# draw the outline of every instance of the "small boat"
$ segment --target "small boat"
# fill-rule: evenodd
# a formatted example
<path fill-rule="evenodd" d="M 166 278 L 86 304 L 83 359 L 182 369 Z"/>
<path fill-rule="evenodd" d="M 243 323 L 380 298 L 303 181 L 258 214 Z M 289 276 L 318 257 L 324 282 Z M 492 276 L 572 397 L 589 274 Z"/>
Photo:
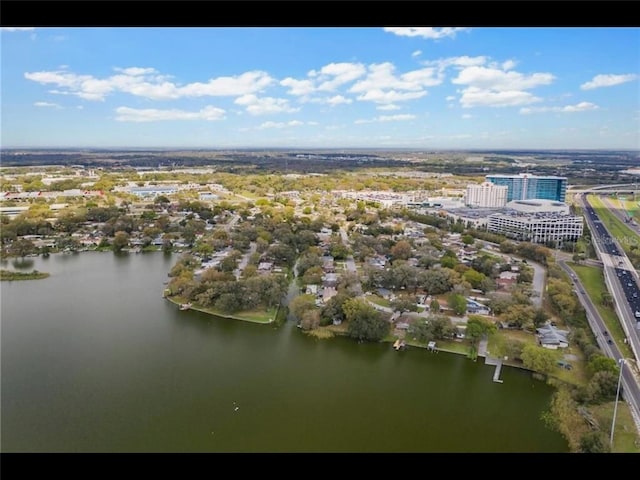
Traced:
<path fill-rule="evenodd" d="M 179 308 L 181 309 L 179 310 L 189 310 L 191 308 L 192 304 L 190 303 L 182 303 Z"/>

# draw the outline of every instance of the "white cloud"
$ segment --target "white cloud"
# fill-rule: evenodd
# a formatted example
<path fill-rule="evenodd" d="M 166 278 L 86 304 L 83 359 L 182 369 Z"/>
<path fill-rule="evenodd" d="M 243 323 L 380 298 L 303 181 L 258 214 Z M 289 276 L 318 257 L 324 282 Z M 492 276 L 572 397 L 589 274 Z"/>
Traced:
<path fill-rule="evenodd" d="M 516 106 L 524 105 L 540 101 L 541 99 L 532 95 L 531 93 L 522 91 L 499 91 L 485 90 L 474 87 L 470 87 L 463 90 L 460 102 L 464 108 L 483 106 L 497 107 Z"/>
<path fill-rule="evenodd" d="M 569 105 L 562 108 L 562 112 L 570 112 L 568 113 L 595 110 L 599 108 L 598 106 L 592 103 L 588 102 L 581 102 L 575 105 Z"/>
<path fill-rule="evenodd" d="M 43 84 L 53 84 L 63 90 L 52 90 L 56 93 L 69 94 L 88 100 L 104 100 L 107 95 L 117 91 L 152 99 L 175 99 L 183 97 L 222 96 L 239 96 L 259 92 L 275 81 L 267 73 L 259 71 L 249 71 L 237 76 L 220 77 L 212 79 L 205 83 L 196 82 L 180 86 L 167 80 L 166 76 L 158 75 L 156 70 L 152 68 L 131 67 L 127 68 L 115 68 L 120 73 L 101 79 L 88 75 L 79 75 L 65 70 L 32 72 L 24 73 L 25 78 Z"/>
<path fill-rule="evenodd" d="M 268 97 L 259 98 L 255 95 L 251 94 L 247 94 L 237 98 L 234 102 L 239 105 L 245 106 L 247 112 L 253 115 L 258 115 L 280 113 L 292 113 L 300 110 L 301 109 L 291 107 L 287 99 Z"/>
<path fill-rule="evenodd" d="M 434 68 L 428 67 L 407 72 L 398 76 L 394 73 L 395 67 L 391 62 L 369 65 L 367 76 L 353 85 L 349 91 L 355 93 L 361 93 L 357 100 L 369 101 L 380 103 L 392 103 L 419 98 L 427 94 L 425 87 L 435 86 L 442 83 L 442 78 L 437 76 Z"/>
<path fill-rule="evenodd" d="M 437 39 L 447 37 L 455 37 L 456 33 L 469 30 L 468 28 L 460 27 L 445 27 L 441 28 L 433 27 L 384 27 L 384 31 L 390 33 L 400 36 L 415 37 L 419 37 L 427 39 Z"/>
<path fill-rule="evenodd" d="M 508 60 L 502 63 L 502 67 L 505 71 L 513 69 L 517 64 L 514 60 Z"/>
<path fill-rule="evenodd" d="M 456 78 L 452 79 L 452 83 L 457 84 L 469 85 L 477 88 L 503 91 L 524 90 L 552 83 L 555 78 L 551 73 L 535 73 L 530 75 L 526 75 L 512 71 L 507 71 L 479 66 L 470 66 L 461 70 Z"/>
<path fill-rule="evenodd" d="M 591 80 L 581 85 L 580 88 L 583 90 L 587 90 L 604 87 L 608 87 L 613 86 L 632 81 L 638 78 L 638 74 L 622 74 L 618 75 L 612 74 L 598 74 Z"/>
<path fill-rule="evenodd" d="M 220 77 L 210 80 L 206 83 L 192 83 L 180 88 L 181 96 L 236 96 L 256 93 L 262 90 L 274 82 L 274 79 L 269 76 L 266 72 L 258 71 L 249 71 L 238 76 L 228 77 Z"/>
<path fill-rule="evenodd" d="M 319 79 L 322 83 L 318 86 L 318 90 L 323 91 L 333 91 L 339 86 L 352 81 L 360 77 L 366 73 L 366 68 L 361 64 L 343 62 L 341 63 L 331 63 L 321 68 Z"/>
<path fill-rule="evenodd" d="M 377 110 L 390 111 L 394 110 L 398 110 L 401 108 L 400 107 L 394 104 L 384 104 L 380 105 L 377 105 L 376 108 Z"/>
<path fill-rule="evenodd" d="M 136 76 L 139 75 L 145 75 L 157 73 L 157 71 L 153 68 L 132 67 L 126 68 L 119 68 L 117 67 L 113 69 L 123 73 L 126 75 Z M 62 66 L 59 68 L 68 68 L 68 66 Z"/>
<path fill-rule="evenodd" d="M 531 107 L 519 109 L 521 114 L 525 114 L 542 113 L 548 112 L 571 113 L 595 110 L 599 108 L 598 106 L 592 103 L 588 102 L 581 102 L 574 105 L 569 105 L 561 107 Z"/>
<path fill-rule="evenodd" d="M 292 95 L 299 96 L 307 95 L 315 91 L 315 86 L 311 80 L 297 80 L 291 77 L 287 77 L 279 83 L 283 86 L 289 87 L 288 94 Z"/>
<path fill-rule="evenodd" d="M 472 115 L 470 114 L 463 114 L 462 117 L 462 119 L 471 119 L 472 117 Z"/>
<path fill-rule="evenodd" d="M 317 91 L 322 91 L 327 92 L 334 91 L 339 87 L 360 77 L 366 73 L 366 67 L 359 63 L 339 62 L 341 63 L 331 63 L 324 66 L 319 70 L 312 70 L 307 73 L 309 78 L 300 80 L 290 77 L 286 78 L 279 83 L 283 86 L 289 87 L 288 94 L 299 96 L 306 96 Z"/>
<path fill-rule="evenodd" d="M 58 109 L 62 108 L 59 104 L 47 102 L 40 101 L 34 103 L 34 106 L 38 107 L 53 108 L 58 108 Z"/>
<path fill-rule="evenodd" d="M 288 122 L 277 122 L 269 121 L 265 122 L 258 127 L 258 129 L 280 128 L 301 126 L 304 125 L 304 122 L 296 120 L 293 120 Z M 311 123 L 313 122 L 308 122 Z"/>
<path fill-rule="evenodd" d="M 489 57 L 483 56 L 470 57 L 471 56 L 466 56 L 451 57 L 428 61 L 423 62 L 424 65 L 431 66 L 436 66 L 440 72 L 444 71 L 448 67 L 452 66 L 457 67 L 466 67 L 483 65 L 487 63 Z"/>
<path fill-rule="evenodd" d="M 412 52 L 411 56 L 414 57 L 420 56 L 422 53 L 422 51 L 421 50 L 417 50 L 413 52 Z"/>
<path fill-rule="evenodd" d="M 455 96 L 451 95 L 446 97 L 446 101 L 453 101 L 457 98 Z"/>
<path fill-rule="evenodd" d="M 452 81 L 453 84 L 468 85 L 462 92 L 460 103 L 466 108 L 481 106 L 503 107 L 508 106 L 521 106 L 539 101 L 541 100 L 525 90 L 552 83 L 555 78 L 551 73 L 535 73 L 527 75 L 510 70 L 508 71 L 474 65 L 462 69 Z"/>
<path fill-rule="evenodd" d="M 157 109 L 137 109 L 126 107 L 118 107 L 116 110 L 117 115 L 115 120 L 125 122 L 146 122 L 176 120 L 208 120 L 206 121 L 220 120 L 224 118 L 225 110 L 211 106 L 207 106 L 198 111 L 192 112 L 175 109 L 169 109 L 165 110 Z"/>
<path fill-rule="evenodd" d="M 36 29 L 33 27 L 0 27 L 0 31 L 10 32 L 25 31 L 32 31 Z"/>
<path fill-rule="evenodd" d="M 333 106 L 341 104 L 348 104 L 352 103 L 352 100 L 341 95 L 336 95 L 326 100 L 326 103 Z"/>
<path fill-rule="evenodd" d="M 377 89 L 368 91 L 364 94 L 359 96 L 357 100 L 370 101 L 377 103 L 385 104 L 417 99 L 426 95 L 426 91 L 412 92 L 398 92 L 394 90 L 386 91 Z"/>
<path fill-rule="evenodd" d="M 417 117 L 412 114 L 398 114 L 396 115 L 383 115 L 376 117 L 372 119 L 360 119 L 353 122 L 356 124 L 362 124 L 378 122 L 404 121 L 411 120 Z"/>

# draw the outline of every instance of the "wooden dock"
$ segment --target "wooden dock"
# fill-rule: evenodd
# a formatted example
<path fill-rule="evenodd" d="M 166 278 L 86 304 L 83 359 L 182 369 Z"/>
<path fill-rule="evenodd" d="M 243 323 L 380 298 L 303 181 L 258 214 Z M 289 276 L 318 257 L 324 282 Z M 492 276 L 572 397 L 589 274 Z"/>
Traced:
<path fill-rule="evenodd" d="M 485 358 L 485 364 L 491 365 L 495 365 L 495 369 L 493 377 L 493 381 L 497 383 L 503 383 L 503 380 L 499 378 L 500 376 L 502 365 L 503 364 L 502 359 L 498 359 L 487 356 Z"/>

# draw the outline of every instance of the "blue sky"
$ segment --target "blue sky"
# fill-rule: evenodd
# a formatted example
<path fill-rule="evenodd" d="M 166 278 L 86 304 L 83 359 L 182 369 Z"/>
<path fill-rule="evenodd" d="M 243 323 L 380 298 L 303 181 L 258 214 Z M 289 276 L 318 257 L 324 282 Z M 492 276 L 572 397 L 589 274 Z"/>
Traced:
<path fill-rule="evenodd" d="M 335 27 L 113 28 L 50 28 L 18 29 L 5 27 L 0 31 L 1 73 L 1 147 L 64 147 L 287 148 L 546 149 L 640 149 L 640 29 L 628 27 L 432 28 Z"/>

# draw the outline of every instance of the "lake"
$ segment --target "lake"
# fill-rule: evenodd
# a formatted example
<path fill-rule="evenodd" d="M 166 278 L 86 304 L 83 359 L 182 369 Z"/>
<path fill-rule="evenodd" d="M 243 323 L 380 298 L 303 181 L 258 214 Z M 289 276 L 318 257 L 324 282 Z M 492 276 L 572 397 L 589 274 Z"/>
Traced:
<path fill-rule="evenodd" d="M 347 338 L 320 340 L 304 335 L 290 320 L 281 325 L 263 325 L 219 318 L 193 311 L 182 311 L 161 297 L 168 272 L 178 257 L 159 253 L 124 254 L 85 252 L 78 254 L 56 254 L 46 258 L 28 258 L 28 268 L 52 273 L 48 279 L 1 283 L 1 452 L 568 452 L 568 445 L 561 435 L 548 429 L 539 417 L 547 409 L 553 389 L 524 371 L 504 367 L 501 384 L 492 382 L 494 368 L 458 355 L 411 348 L 397 353 L 389 344 L 358 343 Z"/>

